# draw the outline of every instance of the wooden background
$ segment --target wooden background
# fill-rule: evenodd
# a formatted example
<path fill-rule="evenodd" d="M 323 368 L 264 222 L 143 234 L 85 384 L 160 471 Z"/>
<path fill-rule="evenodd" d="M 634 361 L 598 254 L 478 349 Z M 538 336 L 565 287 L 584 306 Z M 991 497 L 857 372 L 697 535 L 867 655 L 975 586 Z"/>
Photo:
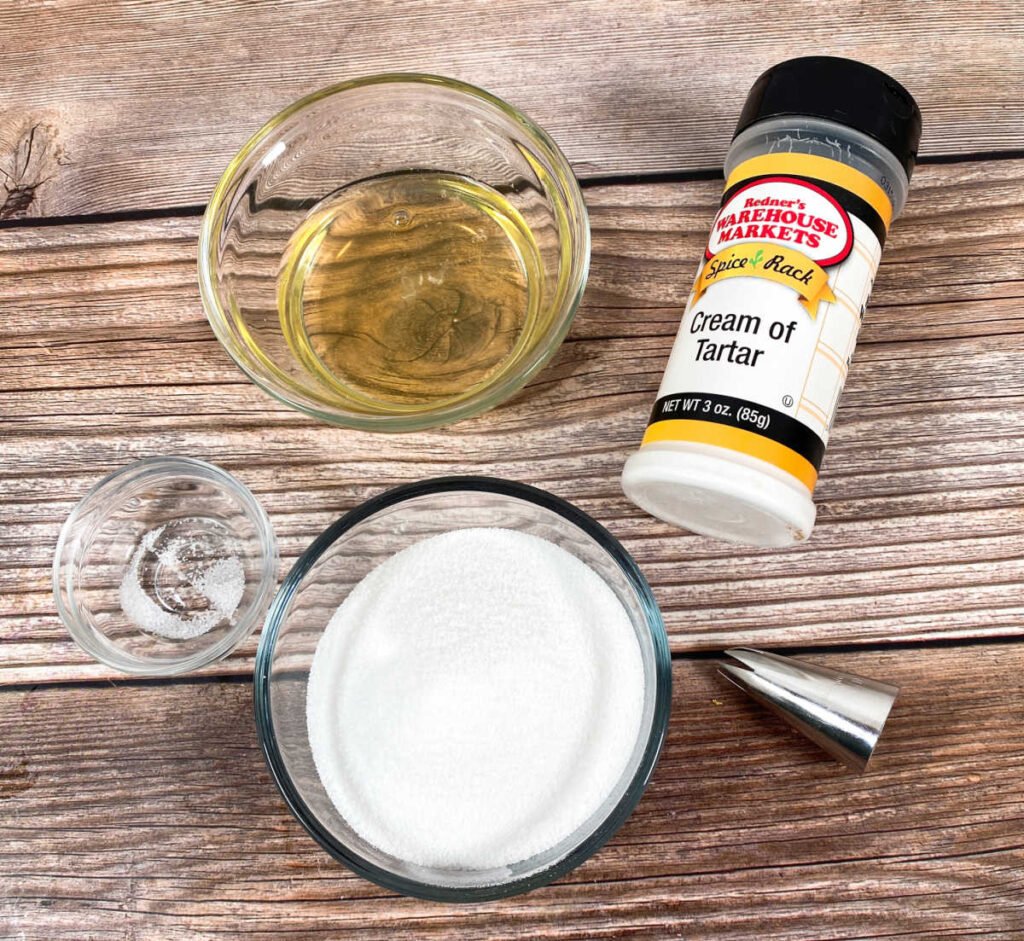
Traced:
<path fill-rule="evenodd" d="M 747 2 L 282 2 L 53 0 L 0 5 L 0 615 L 0 939 L 66 939 L 651 937 L 697 939 L 1024 938 L 1024 597 L 1024 21 L 1016 4 Z M 270 512 L 282 547 L 282 573 L 328 521 L 385 487 L 434 475 L 479 472 L 527 481 L 578 503 L 621 538 L 651 580 L 671 633 L 676 687 L 671 732 L 648 794 L 611 845 L 556 885 L 507 901 L 457 908 L 398 898 L 350 875 L 318 849 L 289 815 L 261 763 L 251 717 L 252 642 L 202 675 L 171 682 L 126 680 L 88 659 L 69 641 L 50 596 L 50 565 L 60 523 L 93 481 L 129 461 L 158 453 L 184 453 L 219 463 L 250 486 Z M 254 128 L 298 95 L 351 76 L 394 69 L 441 72 L 484 86 L 523 108 L 561 142 L 584 183 L 594 236 L 593 269 L 582 310 L 557 358 L 523 393 L 491 413 L 436 432 L 385 438 L 327 427 L 278 405 L 245 380 L 213 338 L 199 304 L 194 262 L 199 216 L 220 171 Z M 893 72 L 920 100 L 925 136 L 908 206 L 889 240 L 817 494 L 820 520 L 810 543 L 784 551 L 746 551 L 675 530 L 644 515 L 622 498 L 617 475 L 641 434 L 719 194 L 721 160 L 747 87 L 772 62 L 809 51 L 851 55 Z M 872 772 L 852 776 L 713 678 L 711 652 L 739 642 L 782 649 L 903 685 Z"/>

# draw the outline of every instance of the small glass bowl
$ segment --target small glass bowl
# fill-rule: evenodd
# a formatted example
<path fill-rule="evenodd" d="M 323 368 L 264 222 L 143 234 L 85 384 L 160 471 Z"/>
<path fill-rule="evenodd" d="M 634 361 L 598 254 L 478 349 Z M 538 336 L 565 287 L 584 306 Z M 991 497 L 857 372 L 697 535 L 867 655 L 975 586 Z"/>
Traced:
<path fill-rule="evenodd" d="M 291 811 L 326 852 L 361 876 L 402 894 L 440 901 L 467 902 L 507 897 L 547 884 L 587 860 L 618 830 L 640 799 L 656 763 L 666 733 L 671 695 L 671 660 L 661 615 L 648 585 L 631 557 L 608 531 L 572 505 L 539 489 L 486 477 L 447 477 L 403 486 L 369 500 L 328 527 L 296 562 L 270 608 L 257 654 L 254 689 L 256 721 L 261 746 L 273 776 Z M 576 832 L 545 852 L 514 864 L 485 871 L 428 868 L 388 855 L 361 838 L 335 809 L 317 774 L 307 733 L 306 702 L 309 672 L 317 645 L 334 612 L 366 574 L 396 553 L 417 542 L 444 532 L 472 527 L 502 527 L 547 539 L 584 561 L 605 581 L 629 613 L 641 651 L 645 688 L 641 728 L 626 770 L 604 803 Z"/>
<path fill-rule="evenodd" d="M 238 153 L 216 187 L 202 223 L 198 258 L 200 293 L 212 330 L 239 367 L 260 387 L 286 404 L 328 422 L 363 430 L 406 431 L 445 425 L 495 406 L 521 388 L 553 355 L 569 329 L 585 286 L 590 254 L 590 237 L 584 200 L 568 162 L 551 138 L 523 114 L 485 90 L 434 75 L 396 73 L 371 76 L 328 87 L 299 100 L 270 120 Z M 385 404 L 344 394 L 340 385 L 309 365 L 319 354 L 294 350 L 283 332 L 279 293 L 283 259 L 296 230 L 345 187 L 414 171 L 438 172 L 483 184 L 508 202 L 536 243 L 538 258 L 536 326 L 491 375 L 462 393 L 423 404 Z"/>
<path fill-rule="evenodd" d="M 97 483 L 72 511 L 60 532 L 53 567 L 54 594 L 58 611 L 73 638 L 89 655 L 125 673 L 155 676 L 183 674 L 224 657 L 249 635 L 262 618 L 276 585 L 277 545 L 269 519 L 250 491 L 225 471 L 203 461 L 179 457 L 151 457 L 126 466 Z M 137 622 L 146 622 L 152 629 L 144 631 Z"/>

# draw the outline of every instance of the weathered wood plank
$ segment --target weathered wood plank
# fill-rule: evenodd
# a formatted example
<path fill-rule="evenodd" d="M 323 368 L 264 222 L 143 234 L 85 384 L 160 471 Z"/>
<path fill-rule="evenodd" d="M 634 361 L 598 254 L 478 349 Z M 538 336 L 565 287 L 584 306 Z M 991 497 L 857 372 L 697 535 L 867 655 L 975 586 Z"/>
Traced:
<path fill-rule="evenodd" d="M 252 729 L 249 683 L 30 689 L 0 693 L 4 748 L 0 764 L 0 935 L 28 939 L 209 939 L 226 935 L 258 941 L 293 934 L 313 938 L 523 938 L 666 937 L 723 941 L 879 938 L 1009 939 L 1024 925 L 1024 853 L 1019 832 L 1024 806 L 1019 729 L 1024 717 L 1024 644 L 817 655 L 809 659 L 895 681 L 903 687 L 872 768 L 864 777 L 849 773 L 713 676 L 710 661 L 676 661 L 673 717 L 663 756 L 646 797 L 618 836 L 596 857 L 556 885 L 504 902 L 455 908 L 398 898 L 347 873 L 320 851 L 291 818 L 265 772 Z"/>
<path fill-rule="evenodd" d="M 742 8 L 707 0 L 688 2 L 601 0 L 567 4 L 528 0 L 437 0 L 428 6 L 409 0 L 368 3 L 307 0 L 287 4 L 230 0 L 97 4 L 90 0 L 5 4 L 0 15 L 0 35 L 18 38 L 0 48 L 0 87 L 5 107 L 0 122 L 0 162 L 7 192 L 0 195 L 0 218 L 64 215 L 205 203 L 220 172 L 247 137 L 274 113 L 301 95 L 348 78 L 383 71 L 426 71 L 450 75 L 484 86 L 520 107 L 552 133 L 582 175 L 719 167 L 747 90 L 762 69 L 791 56 L 819 53 L 853 56 L 891 72 L 918 97 L 925 116 L 924 155 L 976 153 L 1024 148 L 1024 113 L 1018 92 L 1024 78 L 1024 31 L 1017 6 L 1004 0 L 965 7 L 938 2 L 859 4 L 853 20 L 848 5 L 793 0 L 783 6 L 755 3 Z"/>
<path fill-rule="evenodd" d="M 923 168 L 907 214 L 894 229 L 818 490 L 820 522 L 810 543 L 788 551 L 747 551 L 687 534 L 652 520 L 623 499 L 617 482 L 622 462 L 637 441 L 655 392 L 716 197 L 716 182 L 600 188 L 590 191 L 595 243 L 592 283 L 569 340 L 539 379 L 508 405 L 444 431 L 403 436 L 373 436 L 332 428 L 281 407 L 243 379 L 216 343 L 202 315 L 194 282 L 195 220 L 169 220 L 0 232 L 0 305 L 11 312 L 0 345 L 0 466 L 0 632 L 4 683 L 109 675 L 78 652 L 56 619 L 49 587 L 49 563 L 60 525 L 75 501 L 98 477 L 133 459 L 157 453 L 188 453 L 211 460 L 236 473 L 257 493 L 273 517 L 286 567 L 331 519 L 387 486 L 448 473 L 484 473 L 532 482 L 576 502 L 622 538 L 653 584 L 678 652 L 734 644 L 817 644 L 1020 633 L 1024 606 L 1017 590 L 1024 572 L 1024 342 L 1024 235 L 1018 222 L 1024 203 L 1024 160 Z M 216 671 L 247 671 L 256 641 L 251 641 Z"/>

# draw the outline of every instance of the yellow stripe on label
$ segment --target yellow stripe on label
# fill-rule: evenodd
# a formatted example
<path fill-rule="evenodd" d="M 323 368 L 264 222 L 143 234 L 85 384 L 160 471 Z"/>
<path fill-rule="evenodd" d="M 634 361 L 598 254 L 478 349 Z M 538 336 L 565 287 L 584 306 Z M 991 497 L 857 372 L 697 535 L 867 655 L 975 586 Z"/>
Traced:
<path fill-rule="evenodd" d="M 746 160 L 734 169 L 724 185 L 726 190 L 738 183 L 753 177 L 768 175 L 793 175 L 810 177 L 840 186 L 867 202 L 880 216 L 886 229 L 890 227 L 893 211 L 891 201 L 881 186 L 865 174 L 843 163 L 825 157 L 803 154 L 778 153 L 764 155 Z"/>
<path fill-rule="evenodd" d="M 717 423 L 686 419 L 666 419 L 649 424 L 641 445 L 659 442 L 679 441 L 715 445 L 746 454 L 765 461 L 790 474 L 806 486 L 809 491 L 813 491 L 818 474 L 812 463 L 792 449 L 773 440 L 747 430 Z"/>

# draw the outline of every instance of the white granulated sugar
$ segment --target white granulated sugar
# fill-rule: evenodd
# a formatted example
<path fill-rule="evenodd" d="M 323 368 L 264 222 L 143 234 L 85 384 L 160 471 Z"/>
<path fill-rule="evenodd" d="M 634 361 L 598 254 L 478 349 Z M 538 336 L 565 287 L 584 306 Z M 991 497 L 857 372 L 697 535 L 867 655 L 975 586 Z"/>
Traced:
<path fill-rule="evenodd" d="M 181 556 L 183 550 L 195 550 L 196 544 L 180 538 L 172 539 L 156 553 L 160 564 L 172 570 L 181 570 L 183 581 L 199 594 L 206 604 L 202 609 L 178 614 L 161 605 L 143 585 L 140 577 L 143 559 L 154 547 L 166 527 L 162 526 L 146 533 L 141 540 L 122 579 L 119 595 L 123 614 L 139 629 L 171 639 L 181 640 L 194 638 L 208 632 L 220 622 L 233 616 L 244 594 L 245 578 L 243 563 L 233 555 L 218 559 L 204 567 L 183 567 Z"/>
<path fill-rule="evenodd" d="M 307 692 L 307 724 L 312 753 L 321 780 L 335 807 L 360 836 L 386 853 L 425 866 L 479 870 L 507 865 L 545 851 L 575 831 L 610 795 L 626 768 L 640 731 L 644 699 L 641 651 L 628 614 L 611 589 L 586 564 L 547 540 L 511 530 L 474 528 L 450 532 L 409 546 L 366 575 L 334 614 L 316 649 Z"/>

